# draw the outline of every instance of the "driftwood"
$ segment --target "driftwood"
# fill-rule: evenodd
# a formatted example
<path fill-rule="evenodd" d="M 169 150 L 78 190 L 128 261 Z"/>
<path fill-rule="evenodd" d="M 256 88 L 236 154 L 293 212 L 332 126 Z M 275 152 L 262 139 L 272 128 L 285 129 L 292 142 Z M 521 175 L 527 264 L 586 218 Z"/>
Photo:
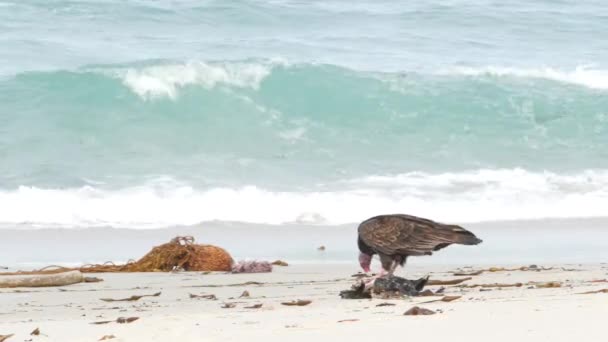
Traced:
<path fill-rule="evenodd" d="M 479 287 L 484 288 L 495 288 L 516 287 L 522 287 L 524 283 L 510 283 L 512 284 L 504 283 L 496 283 L 492 284 L 481 284 L 465 285 L 461 285 L 458 287 L 469 288 L 475 288 Z"/>
<path fill-rule="evenodd" d="M 602 289 L 593 291 L 589 291 L 581 293 L 578 294 L 593 294 L 604 293 L 608 293 L 608 288 L 604 289 Z"/>
<path fill-rule="evenodd" d="M 78 271 L 68 271 L 70 272 L 33 274 L 28 272 L 21 274 L 17 273 L 9 275 L 0 275 L 0 288 L 32 287 L 40 287 L 63 286 L 84 282 L 84 278 L 82 273 Z"/>
<path fill-rule="evenodd" d="M 313 302 L 309 300 L 298 300 L 296 301 L 287 302 L 283 302 L 280 304 L 287 306 L 305 306 Z"/>
<path fill-rule="evenodd" d="M 11 334 L 7 335 L 0 335 L 0 342 L 3 342 L 7 340 L 11 337 L 15 335 L 14 334 Z"/>
<path fill-rule="evenodd" d="M 161 295 L 161 292 L 157 292 L 157 293 L 150 295 L 134 295 L 130 297 L 126 298 L 119 299 L 105 298 L 100 298 L 100 300 L 107 302 L 129 301 L 136 301 L 144 297 L 157 297 Z"/>
<path fill-rule="evenodd" d="M 450 280 L 428 280 L 427 284 L 425 284 L 431 286 L 434 285 L 456 285 L 461 283 L 472 279 L 471 277 L 467 277 L 467 278 L 454 279 Z"/>
<path fill-rule="evenodd" d="M 463 296 L 445 296 L 440 299 L 422 302 L 419 304 L 423 304 L 437 302 L 450 302 L 458 299 L 462 297 Z"/>
<path fill-rule="evenodd" d="M 480 275 L 485 271 L 483 270 L 477 270 L 479 271 L 469 272 L 456 272 L 452 274 L 455 276 L 473 276 Z"/>
<path fill-rule="evenodd" d="M 139 319 L 139 317 L 120 317 L 115 320 L 111 321 L 99 321 L 93 322 L 90 324 L 99 325 L 106 324 L 116 322 L 114 323 L 125 324 L 131 323 Z"/>

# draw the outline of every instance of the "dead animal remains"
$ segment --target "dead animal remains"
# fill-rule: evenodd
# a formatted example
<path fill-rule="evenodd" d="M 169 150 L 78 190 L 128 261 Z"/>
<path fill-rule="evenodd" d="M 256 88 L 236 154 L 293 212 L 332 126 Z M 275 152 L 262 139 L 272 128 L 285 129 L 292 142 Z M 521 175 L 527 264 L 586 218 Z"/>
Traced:
<path fill-rule="evenodd" d="M 376 279 L 371 287 L 366 288 L 365 283 L 362 281 L 357 282 L 352 288 L 351 290 L 346 290 L 339 292 L 342 299 L 367 299 L 372 298 L 372 295 L 384 298 L 397 298 L 405 296 L 417 296 L 422 291 L 428 280 L 428 277 L 421 278 L 417 280 L 410 280 L 395 276 L 385 276 Z"/>

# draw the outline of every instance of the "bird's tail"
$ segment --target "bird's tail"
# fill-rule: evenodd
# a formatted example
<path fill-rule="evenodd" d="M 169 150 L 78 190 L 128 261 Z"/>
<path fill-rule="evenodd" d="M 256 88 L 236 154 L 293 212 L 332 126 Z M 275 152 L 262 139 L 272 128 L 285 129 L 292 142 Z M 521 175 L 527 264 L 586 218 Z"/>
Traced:
<path fill-rule="evenodd" d="M 454 243 L 466 245 L 476 245 L 482 242 L 482 240 L 478 238 L 471 232 L 459 226 L 455 225 L 444 225 L 445 230 L 444 231 L 449 234 L 449 239 Z"/>

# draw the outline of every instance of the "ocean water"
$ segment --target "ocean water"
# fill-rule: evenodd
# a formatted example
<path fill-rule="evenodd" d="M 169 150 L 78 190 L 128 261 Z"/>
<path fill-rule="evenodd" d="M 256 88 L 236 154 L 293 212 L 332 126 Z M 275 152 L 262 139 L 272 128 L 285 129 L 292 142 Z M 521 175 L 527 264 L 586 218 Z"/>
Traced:
<path fill-rule="evenodd" d="M 457 223 L 537 219 L 606 217 L 608 204 L 608 38 L 608 4 L 603 1 L 516 1 L 466 0 L 436 1 L 252 0 L 218 1 L 21 0 L 0 2 L 0 227 L 13 229 L 106 227 L 143 229 L 198 225 L 214 221 L 286 226 L 309 225 L 337 229 L 380 213 L 402 212 Z"/>

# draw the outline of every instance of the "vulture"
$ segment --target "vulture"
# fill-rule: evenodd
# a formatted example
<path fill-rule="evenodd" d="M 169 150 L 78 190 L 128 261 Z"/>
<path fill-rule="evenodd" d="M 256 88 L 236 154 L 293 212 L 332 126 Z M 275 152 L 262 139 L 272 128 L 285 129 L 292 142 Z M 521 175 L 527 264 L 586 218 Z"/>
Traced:
<path fill-rule="evenodd" d="M 408 215 L 397 214 L 393 215 L 382 215 L 371 218 L 361 223 L 358 228 L 358 246 L 360 251 L 359 262 L 365 272 L 369 272 L 372 258 L 374 254 L 378 254 L 382 265 L 382 276 L 386 272 L 391 276 L 399 264 L 403 266 L 408 256 L 416 256 L 429 255 L 452 244 L 477 245 L 483 241 L 469 231 L 459 226 L 439 223 L 428 219 Z"/>

